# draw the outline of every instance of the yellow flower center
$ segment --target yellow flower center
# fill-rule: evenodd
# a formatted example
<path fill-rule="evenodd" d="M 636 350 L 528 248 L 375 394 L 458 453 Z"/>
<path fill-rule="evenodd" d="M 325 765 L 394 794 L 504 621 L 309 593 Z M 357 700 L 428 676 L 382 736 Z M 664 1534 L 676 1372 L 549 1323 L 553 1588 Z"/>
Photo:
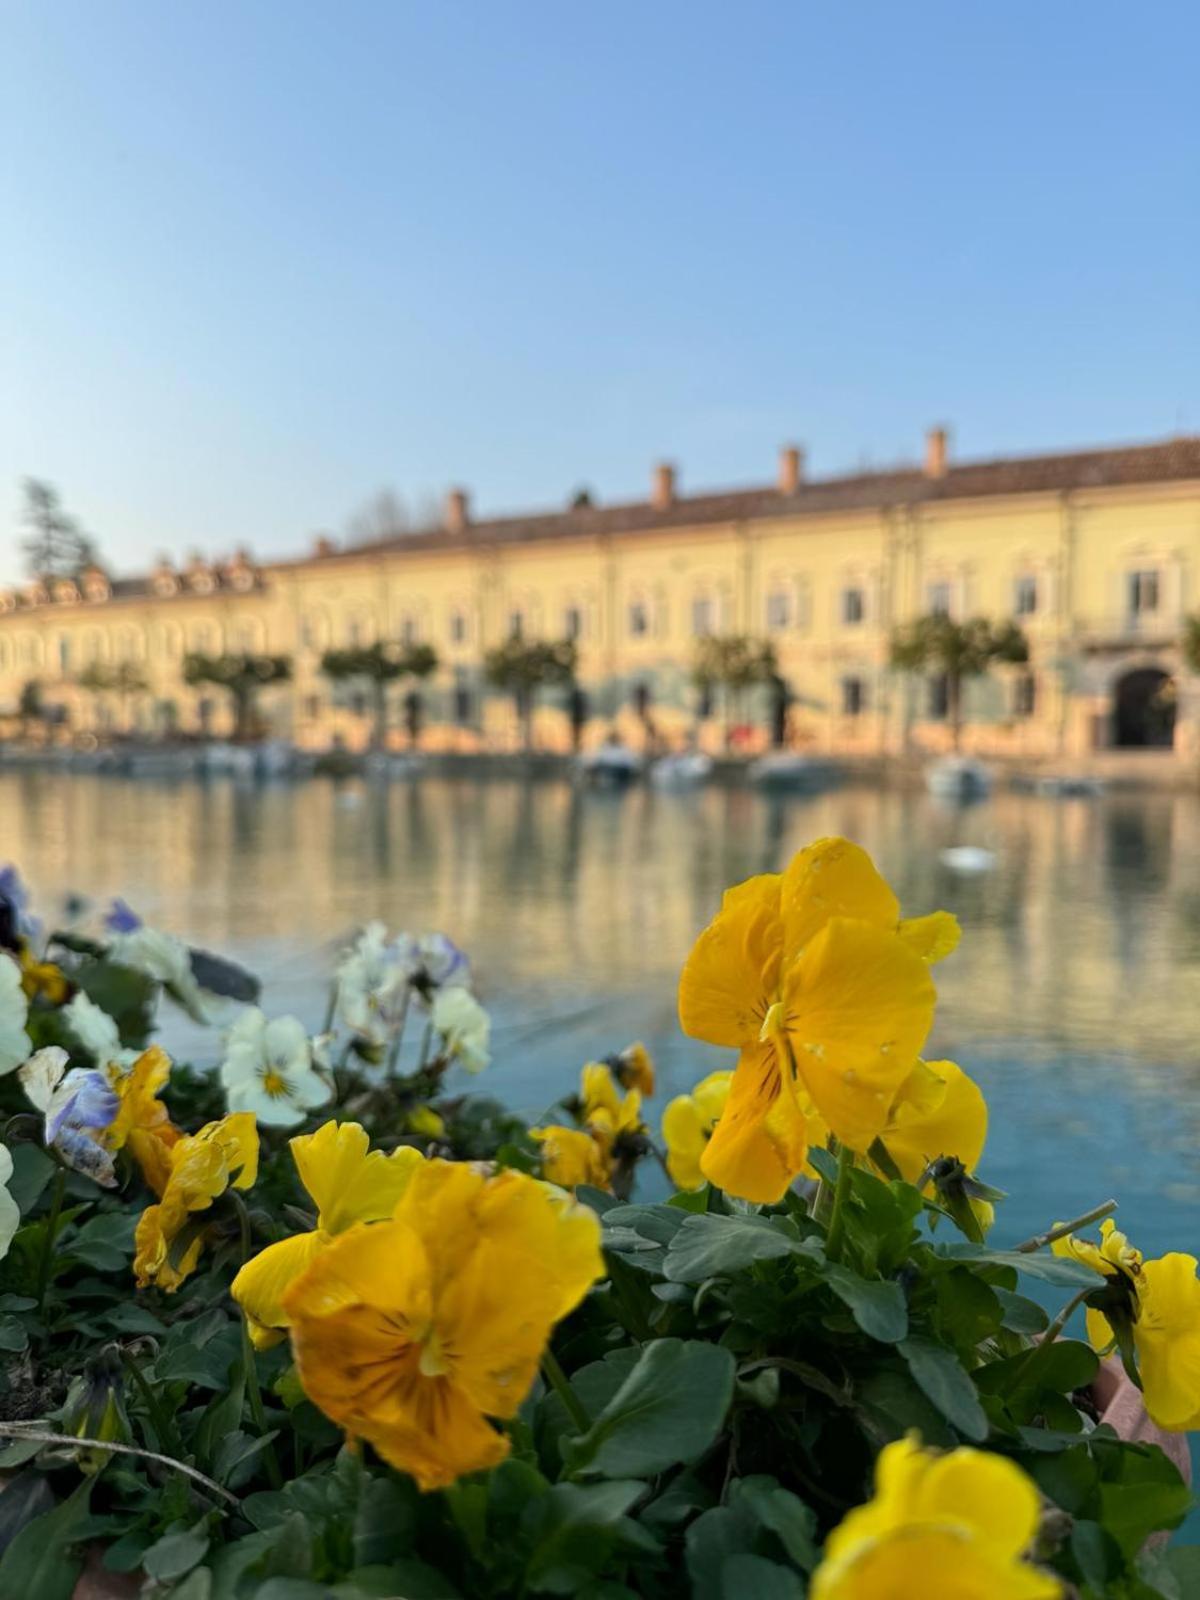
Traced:
<path fill-rule="evenodd" d="M 431 1328 L 422 1342 L 419 1363 L 419 1370 L 422 1376 L 433 1378 L 445 1375 L 450 1371 L 450 1364 L 436 1328 Z"/>
<path fill-rule="evenodd" d="M 288 1086 L 285 1078 L 279 1073 L 272 1069 L 268 1069 L 263 1076 L 262 1082 L 264 1091 L 271 1097 L 280 1097 L 286 1095 L 288 1091 Z"/>
<path fill-rule="evenodd" d="M 775 1002 L 769 1008 L 763 1021 L 759 1036 L 760 1042 L 764 1042 L 774 1037 L 779 1037 L 784 1034 L 786 1021 L 785 1009 L 782 1002 Z"/>

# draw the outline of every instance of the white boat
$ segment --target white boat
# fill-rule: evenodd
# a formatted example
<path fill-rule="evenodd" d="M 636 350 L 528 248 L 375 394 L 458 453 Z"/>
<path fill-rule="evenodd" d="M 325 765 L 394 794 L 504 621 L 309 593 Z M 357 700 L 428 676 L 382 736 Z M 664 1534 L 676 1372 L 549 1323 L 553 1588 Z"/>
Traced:
<path fill-rule="evenodd" d="M 397 752 L 376 750 L 368 753 L 365 759 L 364 770 L 367 776 L 373 779 L 386 781 L 412 779 L 422 774 L 426 766 L 426 758 L 416 752 Z"/>
<path fill-rule="evenodd" d="M 1041 795 L 1060 798 L 1094 797 L 1101 795 L 1104 791 L 1105 785 L 1103 779 L 1079 775 L 1045 775 L 1036 780 L 1036 792 Z"/>
<path fill-rule="evenodd" d="M 711 757 L 701 751 L 684 751 L 665 756 L 654 763 L 650 770 L 650 781 L 658 788 L 676 790 L 698 787 L 708 781 L 712 774 L 714 764 Z"/>
<path fill-rule="evenodd" d="M 997 859 L 994 851 L 978 846 L 963 845 L 946 848 L 939 853 L 940 862 L 953 871 L 966 875 L 972 875 L 991 870 Z"/>
<path fill-rule="evenodd" d="M 611 740 L 592 750 L 585 752 L 577 758 L 576 770 L 582 781 L 596 788 L 619 789 L 626 787 L 641 775 L 644 763 L 642 756 L 616 740 Z"/>
<path fill-rule="evenodd" d="M 754 761 L 748 769 L 749 781 L 756 786 L 771 791 L 812 792 L 829 787 L 837 778 L 837 769 L 833 763 L 823 758 L 784 751 L 775 751 Z"/>
<path fill-rule="evenodd" d="M 252 746 L 232 744 L 222 741 L 207 745 L 202 749 L 199 760 L 200 770 L 210 776 L 229 776 L 243 778 L 252 778 L 256 771 L 257 752 Z"/>
<path fill-rule="evenodd" d="M 925 777 L 928 791 L 938 798 L 965 801 L 980 799 L 988 795 L 992 787 L 992 775 L 980 761 L 968 756 L 948 756 L 933 762 L 926 770 Z"/>

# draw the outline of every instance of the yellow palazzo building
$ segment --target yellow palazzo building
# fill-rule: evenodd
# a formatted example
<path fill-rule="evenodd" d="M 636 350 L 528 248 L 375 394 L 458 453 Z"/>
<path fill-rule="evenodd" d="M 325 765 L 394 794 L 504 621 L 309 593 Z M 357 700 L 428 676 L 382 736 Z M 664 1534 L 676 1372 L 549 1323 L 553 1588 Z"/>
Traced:
<path fill-rule="evenodd" d="M 945 683 L 897 675 L 887 664 L 894 626 L 929 612 L 1018 620 L 1031 645 L 1028 667 L 1004 667 L 967 687 L 964 748 L 1035 759 L 1155 745 L 1192 758 L 1200 743 L 1181 654 L 1184 621 L 1200 608 L 1200 438 L 975 463 L 951 459 L 946 430 L 931 430 L 921 465 L 822 479 L 808 478 L 799 448 L 782 450 L 774 483 L 744 490 L 684 494 L 672 466 L 655 466 L 647 500 L 623 504 L 574 503 L 562 510 L 476 520 L 465 490 L 449 492 L 440 528 L 352 549 L 321 539 L 307 557 L 258 564 L 245 549 L 225 561 L 162 562 L 146 576 L 120 579 L 103 572 L 0 592 L 0 728 L 15 731 L 34 682 L 51 737 L 134 732 L 149 736 L 225 733 L 231 713 L 219 689 L 186 687 L 180 674 L 186 653 L 261 652 L 291 657 L 293 681 L 264 691 L 259 709 L 269 732 L 310 748 L 365 745 L 372 725 L 366 692 L 326 680 L 319 667 L 326 648 L 385 639 L 431 643 L 440 667 L 421 691 L 430 748 L 510 748 L 518 735 L 510 701 L 484 684 L 483 654 L 510 636 L 576 640 L 593 741 L 614 728 L 632 743 L 720 743 L 727 729 L 691 682 L 696 639 L 707 634 L 745 634 L 772 641 L 789 698 L 787 741 L 800 749 L 865 754 L 947 746 Z M 561 690 L 545 692 L 535 716 L 538 743 L 565 748 L 570 733 Z M 83 688 L 88 666 L 124 664 L 137 688 Z M 765 698 L 747 718 L 746 746 L 766 739 Z M 395 724 L 406 685 L 393 689 Z"/>

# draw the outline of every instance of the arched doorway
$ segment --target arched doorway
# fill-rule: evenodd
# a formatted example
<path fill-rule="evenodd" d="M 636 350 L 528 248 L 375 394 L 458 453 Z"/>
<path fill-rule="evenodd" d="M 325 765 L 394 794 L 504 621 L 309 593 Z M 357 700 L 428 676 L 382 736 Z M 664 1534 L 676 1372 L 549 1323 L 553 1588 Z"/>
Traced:
<path fill-rule="evenodd" d="M 1126 748 L 1169 748 L 1173 745 L 1176 708 L 1176 692 L 1174 680 L 1162 669 L 1146 667 L 1130 671 L 1116 682 L 1114 694 L 1114 744 Z"/>

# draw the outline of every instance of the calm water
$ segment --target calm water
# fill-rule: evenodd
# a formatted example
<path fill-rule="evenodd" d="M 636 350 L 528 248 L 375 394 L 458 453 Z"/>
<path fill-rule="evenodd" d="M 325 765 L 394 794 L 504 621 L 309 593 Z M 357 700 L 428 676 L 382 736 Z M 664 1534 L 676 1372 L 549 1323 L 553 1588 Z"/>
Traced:
<path fill-rule="evenodd" d="M 95 777 L 0 776 L 0 857 L 19 861 L 48 911 L 67 889 L 102 899 L 120 892 L 154 922 L 241 958 L 264 978 L 266 1008 L 294 1012 L 318 1026 L 333 952 L 363 919 L 448 931 L 472 954 L 482 994 L 495 1015 L 495 1058 L 487 1087 L 532 1115 L 570 1086 L 582 1061 L 641 1036 L 656 1054 L 665 1095 L 686 1087 L 725 1056 L 681 1037 L 673 996 L 680 963 L 729 882 L 779 865 L 814 836 L 841 831 L 869 848 L 913 915 L 944 905 L 960 915 L 965 935 L 960 951 L 939 969 L 940 1003 L 932 1054 L 953 1056 L 981 1081 L 992 1107 L 993 1131 L 983 1171 L 1011 1194 L 999 1227 L 1011 1239 L 1117 1194 L 1126 1226 L 1147 1251 L 1200 1247 L 1200 800 L 1172 795 L 1059 801 L 1006 794 L 968 811 L 946 810 L 927 797 L 854 788 L 782 801 L 723 789 L 678 798 L 641 790 L 615 797 L 579 793 L 564 785 L 425 781 L 411 786 L 165 787 Z M 979 877 L 960 877 L 938 862 L 940 850 L 964 842 L 996 851 L 995 869 Z M 218 1037 L 171 1023 L 167 1042 L 201 1060 L 216 1057 Z"/>

